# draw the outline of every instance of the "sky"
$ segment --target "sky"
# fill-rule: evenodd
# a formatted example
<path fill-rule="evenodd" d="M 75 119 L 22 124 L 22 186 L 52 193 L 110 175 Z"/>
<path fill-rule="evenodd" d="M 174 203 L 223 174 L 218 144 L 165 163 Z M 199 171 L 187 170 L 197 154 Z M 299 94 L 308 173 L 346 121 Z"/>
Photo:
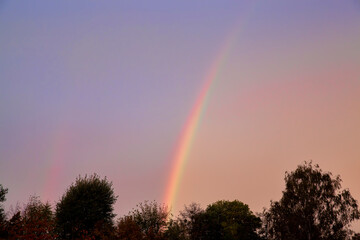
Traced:
<path fill-rule="evenodd" d="M 173 160 L 182 132 L 210 72 L 215 69 L 216 75 L 202 107 L 202 114 L 193 136 L 178 184 L 173 210 L 179 211 L 186 204 L 197 202 L 203 207 L 218 200 L 239 200 L 247 204 L 253 212 L 261 212 L 264 207 L 281 198 L 285 172 L 295 170 L 298 165 L 311 160 L 325 170 L 341 176 L 343 188 L 349 188 L 354 198 L 360 201 L 360 1 L 338 1 L 201 1 L 12 1 L 0 0 L 0 184 L 9 189 L 5 208 L 25 203 L 32 194 L 54 205 L 79 175 L 96 173 L 112 182 L 118 199 L 114 211 L 120 217 L 145 199 L 163 202 L 173 165 Z M 212 65 L 220 54 L 222 64 Z M 360 231 L 360 222 L 353 227 Z"/>

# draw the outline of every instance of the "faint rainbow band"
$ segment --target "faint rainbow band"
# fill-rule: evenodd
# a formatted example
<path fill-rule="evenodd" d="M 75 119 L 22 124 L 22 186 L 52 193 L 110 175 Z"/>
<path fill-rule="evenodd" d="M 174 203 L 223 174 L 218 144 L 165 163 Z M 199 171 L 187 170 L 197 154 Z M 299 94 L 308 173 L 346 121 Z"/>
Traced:
<path fill-rule="evenodd" d="M 187 119 L 180 136 L 172 161 L 172 167 L 165 193 L 164 200 L 164 204 L 172 210 L 175 205 L 180 184 L 187 161 L 191 150 L 192 144 L 204 113 L 206 109 L 208 100 L 215 82 L 218 78 L 222 68 L 225 62 L 241 28 L 239 26 L 229 34 L 212 64 L 210 69 L 205 77 L 203 86 Z"/>

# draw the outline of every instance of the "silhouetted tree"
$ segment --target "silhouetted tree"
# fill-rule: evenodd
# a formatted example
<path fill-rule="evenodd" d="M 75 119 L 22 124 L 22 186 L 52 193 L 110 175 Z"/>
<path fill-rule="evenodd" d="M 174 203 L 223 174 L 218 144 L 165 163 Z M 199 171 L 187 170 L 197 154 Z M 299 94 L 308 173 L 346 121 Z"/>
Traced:
<path fill-rule="evenodd" d="M 232 201 L 218 201 L 208 206 L 205 211 L 205 216 L 204 220 L 206 221 L 205 236 L 203 239 L 214 240 L 219 240 L 223 239 L 230 240 L 234 239 L 251 240 L 255 240 L 260 239 L 257 233 L 257 229 L 261 228 L 261 222 L 260 218 L 256 216 L 252 213 L 247 205 L 237 200 Z"/>
<path fill-rule="evenodd" d="M 164 234 L 166 240 L 188 240 L 189 238 L 187 235 L 186 229 L 185 229 L 183 224 L 178 220 L 175 220 L 171 219 L 168 221 L 168 225 L 166 230 Z"/>
<path fill-rule="evenodd" d="M 334 178 L 330 172 L 322 172 L 318 165 L 313 166 L 311 162 L 309 163 L 305 162 L 305 164 L 301 165 L 293 172 L 285 174 L 285 180 L 286 186 L 280 201 L 271 202 L 270 210 L 265 211 L 263 223 L 264 223 L 264 234 L 268 239 L 285 240 L 337 240 L 349 238 L 349 224 L 355 219 L 359 218 L 358 204 L 347 189 L 340 191 L 341 187 L 341 180 L 339 176 Z"/>
<path fill-rule="evenodd" d="M 179 230 L 183 231 L 186 238 L 187 239 L 194 240 L 201 239 L 205 233 L 207 228 L 207 220 L 205 214 L 205 210 L 201 208 L 199 204 L 195 203 L 191 203 L 191 204 L 187 206 L 186 205 L 184 210 L 180 212 L 178 220 L 177 219 L 178 225 L 177 223 Z"/>
<path fill-rule="evenodd" d="M 140 227 L 135 221 L 133 218 L 133 216 L 125 216 L 121 218 L 120 218 L 117 225 L 116 232 L 116 236 L 117 236 L 119 240 L 139 240 L 143 239 L 143 235 L 142 231 Z"/>
<path fill-rule="evenodd" d="M 8 222 L 7 220 L 5 227 L 6 231 L 6 239 L 20 239 L 20 235 L 21 237 L 23 234 L 23 224 L 22 220 L 21 213 L 20 211 L 15 212 L 13 215 Z"/>
<path fill-rule="evenodd" d="M 113 205 L 116 201 L 117 198 L 114 194 L 112 183 L 106 179 L 100 179 L 98 175 L 94 174 L 94 175 L 82 177 L 79 176 L 76 180 L 75 184 L 72 184 L 56 205 L 56 218 L 58 231 L 61 237 L 65 239 L 71 239 L 80 238 L 83 234 L 92 235 L 94 232 L 97 223 L 107 224 L 108 226 L 113 224 L 112 220 L 115 215 L 113 213 Z"/>
<path fill-rule="evenodd" d="M 18 239 L 23 240 L 27 239 L 40 240 L 49 240 L 56 239 L 57 235 L 55 234 L 54 227 L 55 227 L 54 218 L 50 205 L 47 203 L 45 204 L 40 201 L 38 197 L 33 196 L 29 198 L 29 202 L 25 205 L 23 210 L 17 209 L 11 219 L 5 223 L 5 231 L 6 239 Z"/>
<path fill-rule="evenodd" d="M 167 219 L 169 215 L 169 211 L 168 211 L 166 206 L 158 204 L 155 201 L 151 202 L 146 201 L 143 203 L 138 204 L 136 209 L 134 209 L 129 213 L 129 217 L 131 217 L 135 223 L 139 226 L 143 235 L 143 239 L 150 240 L 159 240 L 164 239 L 164 235 L 165 229 L 167 225 Z"/>
<path fill-rule="evenodd" d="M 113 223 L 106 222 L 102 220 L 103 221 L 98 221 L 95 225 L 92 235 L 93 237 L 94 235 L 95 239 L 107 240 L 118 239 L 117 237 L 116 239 L 115 229 Z"/>
<path fill-rule="evenodd" d="M 55 231 L 54 233 L 55 225 L 54 216 L 49 203 L 45 203 L 45 204 L 40 201 L 38 197 L 31 196 L 28 203 L 25 207 L 22 213 L 22 234 L 21 239 L 40 239 L 44 240 L 48 239 L 50 240 L 56 238 Z"/>
<path fill-rule="evenodd" d="M 360 233 L 354 233 L 354 234 L 351 239 L 352 240 L 360 240 Z"/>
<path fill-rule="evenodd" d="M 5 212 L 2 204 L 6 199 L 6 197 L 5 197 L 8 192 L 8 189 L 4 188 L 0 183 L 0 239 L 6 237 L 5 228 Z"/>
<path fill-rule="evenodd" d="M 4 209 L 2 203 L 7 200 L 6 199 L 5 195 L 8 193 L 8 189 L 7 188 L 3 188 L 3 187 L 0 183 L 0 224 L 5 220 L 5 216 Z"/>
<path fill-rule="evenodd" d="M 354 233 L 354 234 L 351 239 L 352 240 L 360 240 L 360 233 Z"/>
<path fill-rule="evenodd" d="M 252 240 L 256 240 L 260 239 L 257 231 L 261 226 L 261 219 L 252 213 L 247 205 L 237 200 L 232 201 L 218 201 L 209 205 L 204 211 L 199 204 L 193 203 L 188 206 L 185 206 L 185 210 L 181 211 L 177 220 L 172 222 L 172 227 L 170 224 L 166 235 L 169 236 L 168 232 L 173 234 L 171 239 L 182 240 L 196 240 L 200 239 L 205 240 L 231 240 L 235 239 Z"/>

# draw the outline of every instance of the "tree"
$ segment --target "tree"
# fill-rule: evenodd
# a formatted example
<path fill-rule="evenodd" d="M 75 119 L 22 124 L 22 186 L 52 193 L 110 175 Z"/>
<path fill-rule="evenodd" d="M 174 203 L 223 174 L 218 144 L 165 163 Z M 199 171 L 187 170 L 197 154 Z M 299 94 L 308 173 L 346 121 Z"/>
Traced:
<path fill-rule="evenodd" d="M 354 233 L 354 234 L 351 239 L 352 240 L 360 240 L 360 233 Z"/>
<path fill-rule="evenodd" d="M 15 212 L 8 222 L 6 222 L 5 229 L 5 239 L 21 239 L 20 236 L 22 236 L 23 232 L 23 224 L 22 220 L 21 213 L 20 211 Z"/>
<path fill-rule="evenodd" d="M 58 231 L 61 237 L 65 239 L 74 239 L 79 238 L 85 234 L 92 234 L 97 228 L 97 224 L 101 222 L 103 224 L 112 226 L 113 222 L 112 221 L 114 216 L 113 211 L 113 205 L 118 197 L 114 195 L 114 190 L 111 183 L 106 178 L 102 179 L 97 175 L 95 173 L 94 175 L 77 178 L 75 183 L 71 185 L 56 206 L 56 218 Z"/>
<path fill-rule="evenodd" d="M 138 224 L 134 221 L 133 216 L 125 216 L 121 218 L 120 218 L 117 225 L 116 232 L 116 236 L 121 240 L 139 240 L 143 239 L 143 234 Z"/>
<path fill-rule="evenodd" d="M 186 238 L 187 239 L 194 240 L 201 239 L 206 231 L 207 225 L 206 227 L 207 222 L 205 218 L 205 210 L 201 208 L 199 204 L 195 203 L 191 203 L 191 204 L 187 206 L 186 205 L 184 210 L 180 212 L 178 220 L 178 228 L 183 231 Z"/>
<path fill-rule="evenodd" d="M 3 237 L 7 239 L 18 239 L 23 240 L 27 239 L 42 240 L 49 240 L 56 239 L 57 236 L 54 231 L 55 224 L 54 221 L 54 217 L 49 203 L 44 204 L 40 201 L 38 197 L 32 196 L 22 210 L 18 206 L 13 215 L 8 222 L 6 220 Z"/>
<path fill-rule="evenodd" d="M 40 239 L 44 240 L 47 239 L 51 240 L 57 238 L 54 231 L 55 225 L 54 216 L 49 203 L 42 203 L 39 199 L 39 197 L 33 196 L 29 199 L 28 205 L 27 203 L 22 214 L 23 230 L 22 239 Z"/>
<path fill-rule="evenodd" d="M 164 234 L 166 240 L 187 240 L 189 239 L 187 235 L 183 223 L 178 220 L 174 220 L 170 219 L 166 230 Z"/>
<path fill-rule="evenodd" d="M 3 188 L 3 187 L 0 183 L 0 223 L 1 225 L 4 220 L 5 222 L 5 215 L 3 205 L 1 203 L 5 201 L 6 201 L 6 197 L 4 196 L 8 193 L 8 189 L 7 188 Z"/>
<path fill-rule="evenodd" d="M 5 225 L 6 221 L 4 208 L 2 204 L 6 199 L 5 195 L 8 193 L 8 189 L 7 188 L 3 188 L 3 187 L 0 183 L 0 239 L 6 236 Z"/>
<path fill-rule="evenodd" d="M 165 205 L 157 204 L 155 201 L 151 202 L 146 201 L 143 203 L 138 204 L 136 209 L 134 209 L 129 213 L 129 217 L 138 225 L 141 230 L 144 239 L 149 240 L 157 240 L 164 239 L 164 235 L 165 229 L 167 225 L 167 219 L 169 215 L 169 211 Z"/>
<path fill-rule="evenodd" d="M 247 205 L 237 200 L 232 201 L 218 201 L 208 206 L 205 212 L 205 219 L 207 222 L 206 226 L 205 239 L 211 239 L 218 240 L 223 239 L 230 240 L 234 239 L 251 240 L 255 240 L 260 239 L 257 233 L 257 229 L 261 227 L 261 222 L 260 218 L 256 216 L 252 213 Z"/>
<path fill-rule="evenodd" d="M 257 240 L 260 238 L 256 231 L 261 227 L 261 220 L 252 213 L 247 205 L 237 200 L 232 201 L 218 201 L 209 205 L 204 211 L 199 204 L 193 203 L 188 206 L 185 206 L 185 210 L 180 212 L 178 219 L 174 221 L 173 226 L 168 226 L 172 233 L 179 233 L 181 237 L 171 239 L 177 239 L 196 240 L 200 239 L 207 240 L 231 240 L 235 239 L 252 240 Z"/>
<path fill-rule="evenodd" d="M 305 162 L 303 165 L 299 165 L 295 171 L 285 174 L 285 180 L 286 186 L 280 201 L 271 202 L 270 210 L 264 212 L 264 234 L 268 239 L 305 240 L 334 240 L 347 239 L 350 237 L 349 224 L 354 220 L 359 218 L 359 212 L 357 202 L 351 195 L 348 189 L 341 190 L 341 180 L 339 176 L 333 177 L 331 173 L 327 172 L 322 172 L 318 165 L 313 166 L 311 161 L 310 163 Z"/>

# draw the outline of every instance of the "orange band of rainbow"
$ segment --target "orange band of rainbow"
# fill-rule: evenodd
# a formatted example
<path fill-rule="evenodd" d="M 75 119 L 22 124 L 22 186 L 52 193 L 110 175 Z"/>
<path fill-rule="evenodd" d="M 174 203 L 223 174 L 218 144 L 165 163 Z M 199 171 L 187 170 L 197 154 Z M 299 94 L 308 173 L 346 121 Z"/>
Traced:
<path fill-rule="evenodd" d="M 226 39 L 225 43 L 219 52 L 217 56 L 204 80 L 204 84 L 194 106 L 191 111 L 180 137 L 178 146 L 176 149 L 173 159 L 172 169 L 170 175 L 164 198 L 164 202 L 169 208 L 173 210 L 179 187 L 185 166 L 191 149 L 192 143 L 196 134 L 199 125 L 201 121 L 201 117 L 205 111 L 207 99 L 208 99 L 213 85 L 218 76 L 223 65 L 234 40 L 236 39 L 236 31 Z"/>

